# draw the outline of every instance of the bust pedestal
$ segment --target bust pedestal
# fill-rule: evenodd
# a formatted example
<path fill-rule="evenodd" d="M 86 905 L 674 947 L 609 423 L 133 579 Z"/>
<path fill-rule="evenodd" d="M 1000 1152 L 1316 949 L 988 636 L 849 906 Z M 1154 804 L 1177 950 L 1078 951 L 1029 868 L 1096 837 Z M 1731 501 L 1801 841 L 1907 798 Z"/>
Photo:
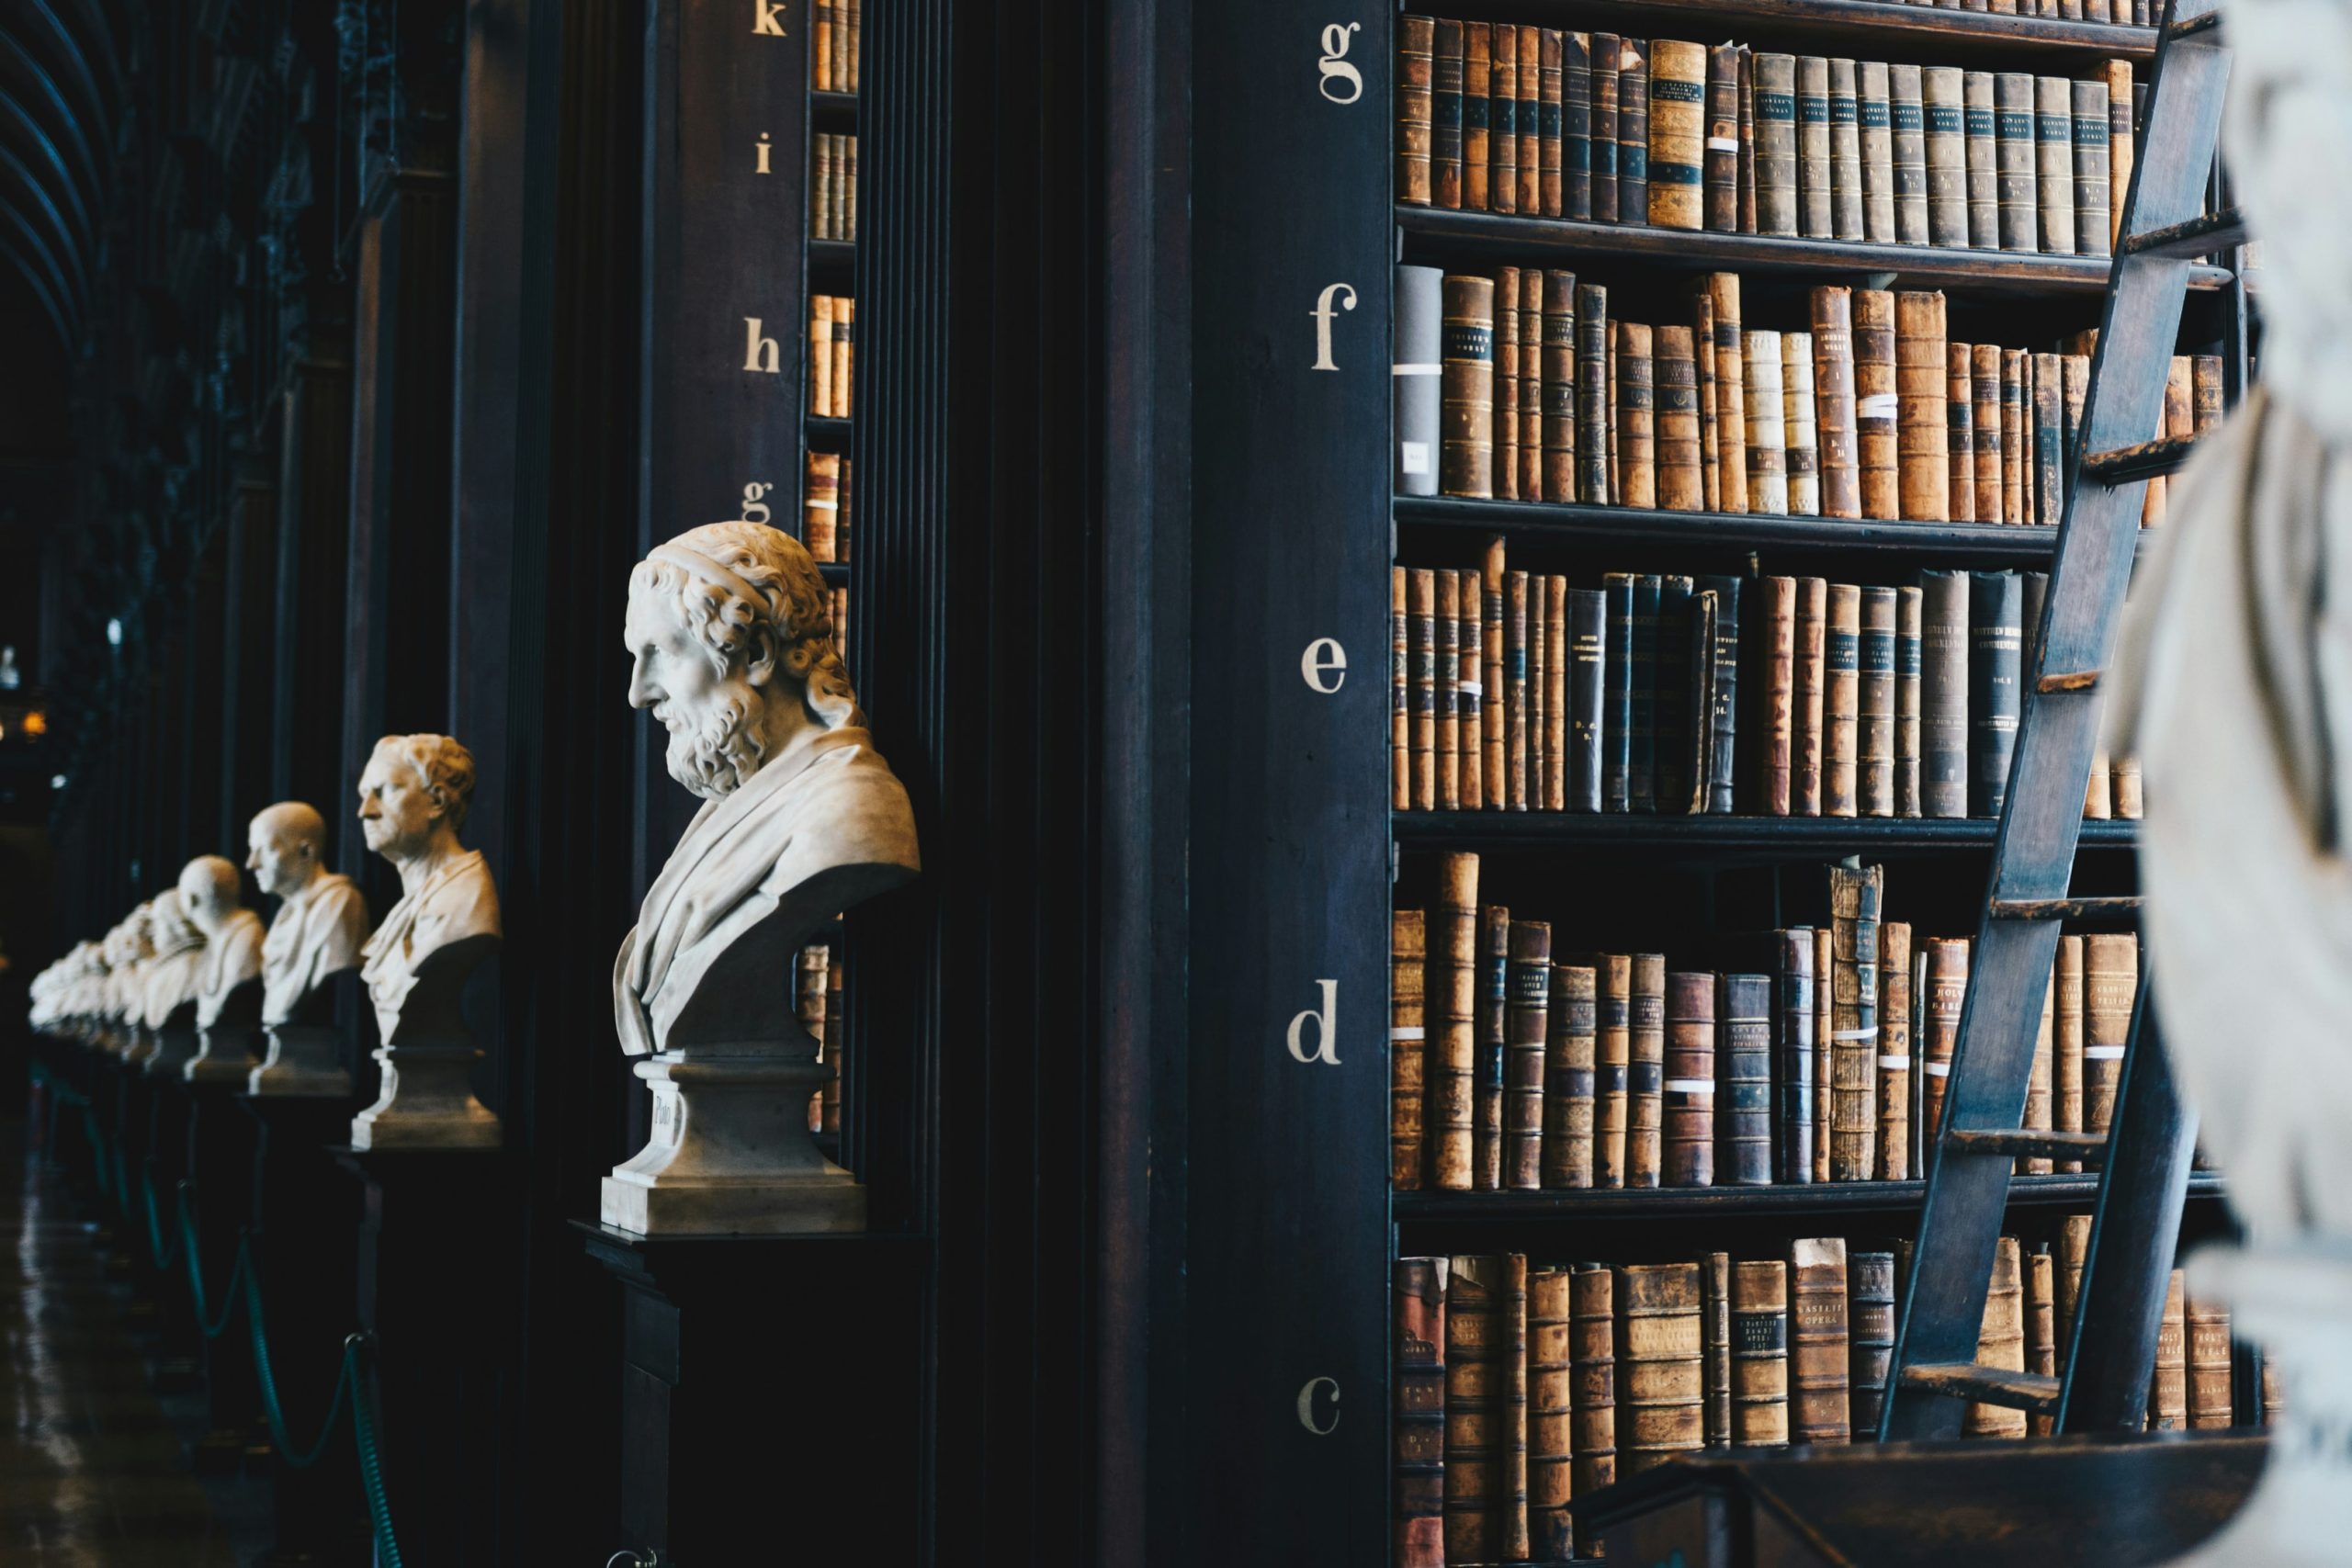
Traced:
<path fill-rule="evenodd" d="M 263 1059 L 249 1071 L 246 1088 L 252 1095 L 266 1097 L 346 1097 L 354 1091 L 350 1072 L 342 1064 L 342 1032 L 328 1024 L 290 1022 L 267 1027 L 265 1031 L 266 1043 Z"/>
<path fill-rule="evenodd" d="M 354 1149 L 495 1149 L 503 1142 L 499 1118 L 481 1103 L 471 1089 L 471 1069 L 481 1055 L 463 1020 L 460 1000 L 466 980 L 500 942 L 495 934 L 478 934 L 455 942 L 424 956 L 390 1021 L 385 1045 L 372 1054 L 382 1069 L 379 1100 L 352 1121 L 351 1145 Z"/>
<path fill-rule="evenodd" d="M 640 1235 L 854 1233 L 866 1228 L 865 1190 L 818 1149 L 807 1133 L 808 1105 L 829 1078 L 830 1068 L 809 1057 L 814 1043 L 804 1040 L 729 1046 L 696 1045 L 656 1053 L 633 1069 L 652 1089 L 651 1134 L 646 1148 L 603 1180 L 601 1212 L 603 1224 Z"/>
<path fill-rule="evenodd" d="M 198 1032 L 198 1049 L 183 1066 L 182 1076 L 189 1084 L 243 1086 L 254 1069 L 254 1049 L 263 1038 L 258 1027 L 242 1023 L 218 1023 Z"/>

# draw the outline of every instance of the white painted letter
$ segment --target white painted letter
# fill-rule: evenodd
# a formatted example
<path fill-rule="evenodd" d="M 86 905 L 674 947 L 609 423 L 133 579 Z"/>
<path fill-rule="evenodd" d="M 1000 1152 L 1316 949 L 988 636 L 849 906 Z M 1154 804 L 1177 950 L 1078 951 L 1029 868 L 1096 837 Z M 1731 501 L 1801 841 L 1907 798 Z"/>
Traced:
<path fill-rule="evenodd" d="M 753 482 L 746 485 L 743 490 L 741 521 L 764 525 L 770 522 L 772 514 L 770 508 L 761 498 L 775 488 L 772 483 Z"/>
<path fill-rule="evenodd" d="M 1310 312 L 1317 321 L 1317 355 L 1313 369 L 1335 371 L 1339 368 L 1331 356 L 1331 323 L 1334 313 L 1332 307 L 1335 297 L 1344 295 L 1339 300 L 1340 309 L 1351 311 L 1356 306 L 1357 295 L 1351 286 L 1343 283 L 1328 284 L 1320 292 L 1316 308 Z"/>
<path fill-rule="evenodd" d="M 775 339 L 763 335 L 761 318 L 744 318 L 746 328 L 746 356 L 743 367 L 746 372 L 772 374 L 780 374 L 780 351 Z"/>
<path fill-rule="evenodd" d="M 1288 1050 L 1295 1059 L 1304 1064 L 1318 1061 L 1330 1065 L 1340 1065 L 1336 1051 L 1336 979 L 1319 979 L 1316 982 L 1321 992 L 1321 1005 L 1300 1012 L 1290 1022 L 1286 1035 Z M 1305 1048 L 1304 1029 L 1311 1020 L 1318 1030 L 1318 1043 L 1312 1052 Z"/>
<path fill-rule="evenodd" d="M 1322 694 L 1330 694 L 1337 692 L 1344 682 L 1347 661 L 1343 648 L 1335 638 L 1324 637 L 1309 643 L 1301 657 L 1301 676 L 1311 689 Z M 1334 674 L 1335 678 L 1326 684 L 1321 677 L 1328 673 Z"/>
<path fill-rule="evenodd" d="M 1323 54 L 1318 65 L 1322 79 L 1317 88 L 1328 100 L 1343 105 L 1356 102 L 1363 94 L 1363 82 L 1358 70 L 1344 59 L 1351 41 L 1350 35 L 1359 29 L 1360 23 L 1326 25 L 1320 36 Z M 1342 91 L 1333 91 L 1337 85 Z"/>

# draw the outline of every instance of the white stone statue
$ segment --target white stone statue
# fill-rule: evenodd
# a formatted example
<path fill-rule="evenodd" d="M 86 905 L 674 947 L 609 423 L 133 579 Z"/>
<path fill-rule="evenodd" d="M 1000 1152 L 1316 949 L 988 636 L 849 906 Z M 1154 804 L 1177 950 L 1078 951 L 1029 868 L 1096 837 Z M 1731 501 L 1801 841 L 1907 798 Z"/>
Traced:
<path fill-rule="evenodd" d="M 154 956 L 153 900 L 139 904 L 108 936 L 109 971 L 100 1002 L 98 1032 L 95 1042 L 99 1048 L 116 1055 L 128 1055 L 137 1043 L 145 1006 L 144 983 L 146 968 Z"/>
<path fill-rule="evenodd" d="M 183 1077 L 193 1083 L 232 1082 L 242 1086 L 252 1067 L 251 1050 L 259 1038 L 260 980 L 264 931 L 259 916 L 242 905 L 242 880 L 236 864 L 222 856 L 209 855 L 195 859 L 183 870 L 177 891 L 185 911 L 205 936 L 204 959 L 198 976 L 196 993 L 198 1050 L 182 1067 Z"/>
<path fill-rule="evenodd" d="M 195 1013 L 198 984 L 206 951 L 206 935 L 188 913 L 176 886 L 158 895 L 152 902 L 153 955 L 146 966 L 141 987 L 142 1008 L 139 1043 L 126 1057 L 151 1073 L 175 1076 L 197 1049 Z"/>
<path fill-rule="evenodd" d="M 2286 1568 L 2342 1563 L 2352 1531 L 2352 866 L 2345 833 L 2352 824 L 2352 274 L 2343 265 L 2352 212 L 2352 166 L 2335 153 L 2352 133 L 2352 7 L 2343 0 L 2229 0 L 2223 20 L 2235 59 L 2224 129 L 2233 185 L 2262 246 L 2262 387 L 2246 398 L 2171 486 L 2163 526 L 2135 583 L 2118 656 L 2109 744 L 2140 754 L 2146 793 L 2142 862 L 2153 987 L 2174 1066 L 2247 1233 L 2244 1246 L 2202 1249 L 2189 1262 L 2189 1292 L 2230 1306 L 2236 1333 L 2258 1342 L 2279 1374 L 2287 1409 L 2256 1493 L 2235 1521 L 2188 1560 L 2207 1568 L 2257 1562 Z"/>
<path fill-rule="evenodd" d="M 604 1182 L 604 1221 L 639 1233 L 842 1231 L 864 1228 L 864 1189 L 808 1141 L 805 1107 L 828 1073 L 791 1011 L 788 988 L 794 955 L 810 933 L 850 907 L 910 880 L 919 865 L 912 817 L 904 788 L 876 751 L 831 636 L 825 585 L 804 547 L 778 529 L 738 520 L 699 526 L 657 547 L 631 573 L 625 638 L 633 664 L 628 697 L 666 727 L 671 776 L 705 800 L 649 892 L 614 966 L 613 993 L 619 1042 L 654 1093 L 652 1140 Z"/>
<path fill-rule="evenodd" d="M 353 1147 L 496 1147 L 502 1138 L 499 1121 L 472 1093 L 469 1072 L 478 1055 L 459 1006 L 466 979 L 500 944 L 502 931 L 497 892 L 481 853 L 465 850 L 458 838 L 476 783 L 473 758 L 464 746 L 444 735 L 389 736 L 379 741 L 361 777 L 359 818 L 367 845 L 399 869 L 404 892 L 364 946 L 362 975 L 377 1016 L 382 1046 L 375 1055 L 383 1070 L 379 1098 L 353 1122 Z"/>
<path fill-rule="evenodd" d="M 320 812 L 303 802 L 283 802 L 263 810 L 249 825 L 249 865 L 264 891 L 282 900 L 262 949 L 263 1005 L 261 1018 L 269 1039 L 264 1061 L 252 1069 L 247 1089 L 256 1095 L 344 1095 L 352 1089 L 333 1017 L 332 979 L 357 971 L 368 933 L 368 911 L 364 897 L 350 878 L 326 870 L 326 824 Z"/>

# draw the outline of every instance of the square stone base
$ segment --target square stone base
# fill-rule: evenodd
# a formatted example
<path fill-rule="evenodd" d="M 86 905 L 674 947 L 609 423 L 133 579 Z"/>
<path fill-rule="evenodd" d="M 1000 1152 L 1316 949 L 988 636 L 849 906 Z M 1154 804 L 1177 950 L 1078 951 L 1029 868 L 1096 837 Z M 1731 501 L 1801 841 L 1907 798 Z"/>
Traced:
<path fill-rule="evenodd" d="M 855 1234 L 866 1229 L 865 1188 L 851 1179 L 764 1180 L 754 1178 L 728 1181 L 660 1178 L 653 1183 L 612 1175 L 602 1179 L 602 1223 L 640 1235 L 801 1234 Z"/>

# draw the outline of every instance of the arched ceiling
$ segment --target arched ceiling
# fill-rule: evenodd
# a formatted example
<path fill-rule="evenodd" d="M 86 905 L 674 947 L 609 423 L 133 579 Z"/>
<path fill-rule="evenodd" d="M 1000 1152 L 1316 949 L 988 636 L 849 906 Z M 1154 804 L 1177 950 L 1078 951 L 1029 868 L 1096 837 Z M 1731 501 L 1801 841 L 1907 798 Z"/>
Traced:
<path fill-rule="evenodd" d="M 85 333 L 100 255 L 113 151 L 125 109 L 121 18 L 105 0 L 12 0 L 0 9 L 0 355 L 22 364 L 67 363 Z M 64 389 L 51 385 L 41 394 L 58 400 Z M 0 447 L 18 445 L 1 434 Z"/>

